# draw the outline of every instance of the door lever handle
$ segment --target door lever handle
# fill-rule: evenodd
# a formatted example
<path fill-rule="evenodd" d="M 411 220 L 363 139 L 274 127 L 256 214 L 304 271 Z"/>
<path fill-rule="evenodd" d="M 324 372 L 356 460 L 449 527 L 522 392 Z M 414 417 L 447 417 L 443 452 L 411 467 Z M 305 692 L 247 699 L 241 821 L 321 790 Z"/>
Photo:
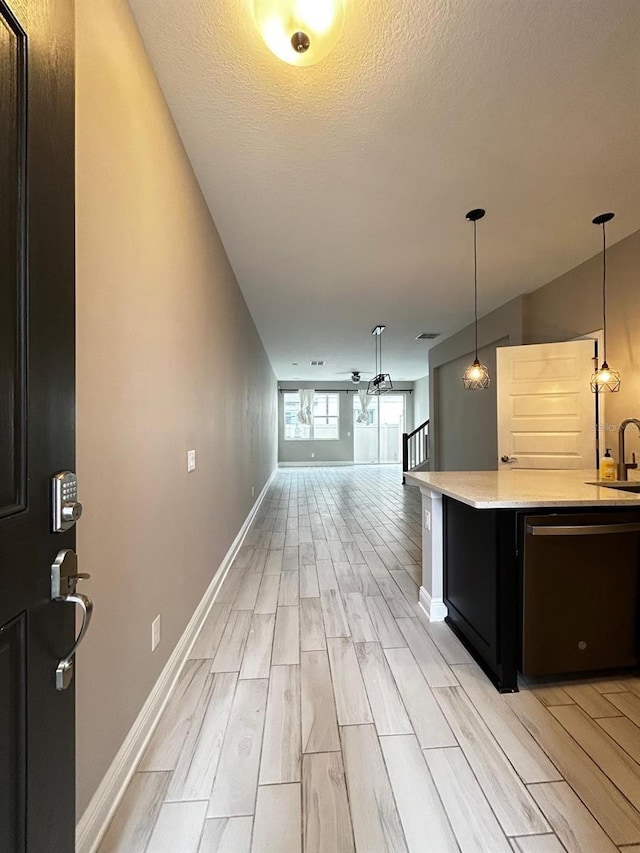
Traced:
<path fill-rule="evenodd" d="M 76 592 L 76 584 L 79 579 L 89 579 L 90 574 L 77 572 L 77 556 L 72 549 L 64 549 L 59 551 L 54 562 L 51 567 L 51 596 L 53 600 L 65 603 L 69 603 L 79 606 L 82 611 L 82 623 L 78 634 L 69 653 L 58 663 L 56 670 L 56 690 L 64 690 L 69 686 L 73 677 L 75 652 L 85 636 L 91 621 L 93 610 L 93 601 L 85 595 Z"/>
<path fill-rule="evenodd" d="M 57 600 L 78 605 L 82 611 L 82 622 L 80 630 L 69 653 L 58 663 L 56 670 L 56 689 L 60 691 L 66 689 L 71 682 L 73 676 L 74 662 L 74 657 L 77 649 L 87 632 L 91 621 L 93 610 L 93 603 L 91 599 L 80 593 L 74 593 Z"/>

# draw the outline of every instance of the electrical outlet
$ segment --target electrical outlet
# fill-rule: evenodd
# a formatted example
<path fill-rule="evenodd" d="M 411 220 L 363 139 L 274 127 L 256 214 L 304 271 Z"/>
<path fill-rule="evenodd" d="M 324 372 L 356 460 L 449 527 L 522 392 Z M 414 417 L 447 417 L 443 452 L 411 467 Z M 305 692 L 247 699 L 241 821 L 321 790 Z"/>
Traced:
<path fill-rule="evenodd" d="M 159 614 L 152 622 L 152 628 L 151 647 L 152 653 L 156 649 L 160 641 L 161 635 L 161 618 Z"/>
<path fill-rule="evenodd" d="M 311 456 L 312 459 L 315 458 L 315 452 L 314 454 L 312 451 Z"/>
<path fill-rule="evenodd" d="M 424 525 L 426 530 L 429 531 L 431 530 L 431 515 L 429 510 L 425 510 L 424 513 Z"/>
<path fill-rule="evenodd" d="M 190 472 L 194 471 L 196 468 L 196 450 L 189 450 L 187 456 L 187 471 Z"/>
<path fill-rule="evenodd" d="M 255 486 L 253 486 L 252 485 L 251 490 L 252 497 L 255 497 Z"/>

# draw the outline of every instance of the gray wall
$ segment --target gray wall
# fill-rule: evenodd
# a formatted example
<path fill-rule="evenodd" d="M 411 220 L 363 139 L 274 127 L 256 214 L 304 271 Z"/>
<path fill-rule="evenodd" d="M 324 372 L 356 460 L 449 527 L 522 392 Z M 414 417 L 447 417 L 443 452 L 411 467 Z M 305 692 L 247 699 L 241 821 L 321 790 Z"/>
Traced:
<path fill-rule="evenodd" d="M 311 441 L 284 441 L 284 407 L 283 394 L 278 393 L 278 462 L 284 465 L 294 463 L 306 463 L 310 465 L 331 462 L 348 463 L 354 461 L 353 408 L 353 398 L 358 389 L 350 382 L 283 381 L 278 383 L 279 390 L 298 390 L 304 388 L 312 388 L 319 391 L 326 390 L 338 390 L 340 395 L 340 439 L 336 441 L 327 440 Z M 413 423 L 413 393 L 406 393 L 406 421 L 409 426 Z M 413 383 L 397 383 L 394 387 L 394 391 L 413 391 Z"/>
<path fill-rule="evenodd" d="M 460 378 L 464 367 L 473 357 L 473 326 L 469 326 L 429 351 L 431 384 L 432 470 L 476 470 L 497 467 L 496 383 L 486 392 L 463 392 Z M 564 275 L 528 294 L 511 301 L 480 320 L 479 334 L 483 360 L 495 371 L 495 346 L 570 340 L 602 329 L 602 256 L 597 255 Z M 629 416 L 640 417 L 640 235 L 639 231 L 610 247 L 607 254 L 608 332 L 608 359 L 610 366 L 622 374 L 622 385 L 619 393 L 604 395 L 604 421 L 614 435 L 619 422 Z M 635 450 L 640 456 L 640 439 L 635 431 L 629 434 L 629 453 Z M 474 443 L 469 443 L 468 423 L 473 423 Z"/>
<path fill-rule="evenodd" d="M 93 576 L 83 587 L 95 601 L 94 621 L 80 652 L 77 683 L 77 745 L 78 817 L 84 810 L 141 709 L 168 658 L 253 504 L 276 464 L 276 381 L 149 63 L 125 0 L 79 0 L 76 5 L 77 71 L 77 337 L 78 476 L 85 513 L 77 531 L 80 566 Z M 158 613 L 162 619 L 162 639 L 155 653 L 150 648 L 151 622 Z M 197 470 L 187 475 L 185 454 L 196 448 Z"/>
<path fill-rule="evenodd" d="M 440 442 L 439 469 L 444 470 L 489 470 L 497 468 L 497 411 L 495 389 L 481 392 L 464 391 L 462 376 L 474 356 L 466 355 L 446 363 L 438 369 L 439 395 L 438 426 L 441 436 L 446 438 Z M 496 347 L 510 345 L 507 337 L 479 350 L 479 359 L 488 367 L 492 378 L 496 377 Z"/>
<path fill-rule="evenodd" d="M 413 429 L 426 421 L 429 417 L 430 406 L 429 405 L 429 376 L 425 377 L 414 382 L 413 405 Z"/>
<path fill-rule="evenodd" d="M 481 359 L 490 369 L 493 380 L 488 390 L 481 392 L 469 392 L 464 390 L 462 383 L 463 371 L 474 359 L 474 326 L 469 326 L 444 341 L 429 351 L 431 470 L 484 470 L 497 468 L 497 403 L 495 379 L 495 350 L 497 346 L 523 344 L 524 297 L 517 297 L 479 320 L 478 334 Z"/>

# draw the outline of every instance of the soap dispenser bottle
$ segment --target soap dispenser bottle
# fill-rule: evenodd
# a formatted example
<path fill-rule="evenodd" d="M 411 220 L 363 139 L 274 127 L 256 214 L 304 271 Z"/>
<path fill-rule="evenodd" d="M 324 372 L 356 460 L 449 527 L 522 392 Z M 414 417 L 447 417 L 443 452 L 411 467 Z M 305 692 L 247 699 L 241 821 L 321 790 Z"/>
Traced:
<path fill-rule="evenodd" d="M 607 448 L 605 453 L 600 462 L 600 480 L 615 481 L 617 476 L 617 468 L 616 463 L 611 454 L 610 448 Z"/>

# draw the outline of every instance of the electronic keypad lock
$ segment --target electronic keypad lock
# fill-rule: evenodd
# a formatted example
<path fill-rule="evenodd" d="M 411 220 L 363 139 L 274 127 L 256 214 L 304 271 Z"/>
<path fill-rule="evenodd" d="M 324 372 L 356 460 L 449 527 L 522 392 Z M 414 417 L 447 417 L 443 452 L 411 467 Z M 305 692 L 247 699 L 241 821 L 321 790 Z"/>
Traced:
<path fill-rule="evenodd" d="M 79 519 L 82 513 L 82 506 L 78 499 L 77 476 L 72 472 L 66 471 L 56 473 L 52 479 L 52 526 L 53 532 L 64 532 L 71 528 Z"/>

